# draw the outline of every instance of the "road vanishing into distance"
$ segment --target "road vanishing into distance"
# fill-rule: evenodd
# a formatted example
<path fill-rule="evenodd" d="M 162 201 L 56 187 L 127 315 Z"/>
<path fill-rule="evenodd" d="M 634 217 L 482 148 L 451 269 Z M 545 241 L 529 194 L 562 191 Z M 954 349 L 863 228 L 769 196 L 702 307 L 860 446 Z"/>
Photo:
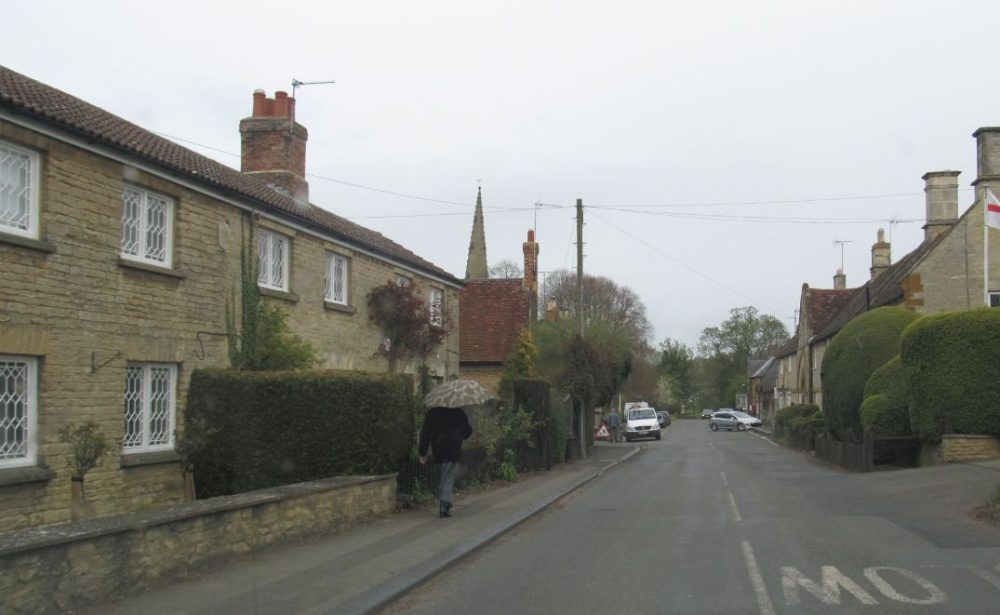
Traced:
<path fill-rule="evenodd" d="M 705 421 L 677 421 L 663 432 L 663 440 L 643 442 L 639 453 L 387 609 L 386 614 L 725 614 L 983 614 L 1000 613 L 1000 529 L 983 526 L 968 517 L 971 485 L 963 481 L 972 471 L 996 473 L 1000 485 L 1000 471 L 957 466 L 852 474 L 775 444 L 755 432 L 710 432 Z M 983 489 L 979 473 L 976 494 Z"/>

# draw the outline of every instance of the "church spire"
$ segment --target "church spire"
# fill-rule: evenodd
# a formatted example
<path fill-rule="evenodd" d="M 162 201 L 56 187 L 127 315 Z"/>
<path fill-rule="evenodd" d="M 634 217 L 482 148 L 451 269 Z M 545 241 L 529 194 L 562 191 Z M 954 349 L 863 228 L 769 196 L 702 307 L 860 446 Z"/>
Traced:
<path fill-rule="evenodd" d="M 487 261 L 481 186 L 478 191 L 471 238 L 467 262 L 466 279 L 485 279 L 489 277 Z"/>

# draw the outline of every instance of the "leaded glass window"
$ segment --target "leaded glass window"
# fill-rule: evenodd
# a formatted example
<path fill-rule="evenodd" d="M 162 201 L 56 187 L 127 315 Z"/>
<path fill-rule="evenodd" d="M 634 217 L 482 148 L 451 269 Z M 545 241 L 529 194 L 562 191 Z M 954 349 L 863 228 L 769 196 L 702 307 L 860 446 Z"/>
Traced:
<path fill-rule="evenodd" d="M 34 465 L 36 461 L 37 449 L 37 358 L 0 355 L 0 467 L 12 467 Z"/>
<path fill-rule="evenodd" d="M 346 257 L 331 253 L 326 253 L 325 290 L 324 297 L 329 302 L 346 305 L 348 300 L 349 265 Z"/>
<path fill-rule="evenodd" d="M 40 157 L 35 153 L 0 141 L 0 232 L 4 232 L 38 239 L 38 220 L 39 216 L 38 185 Z"/>
<path fill-rule="evenodd" d="M 172 251 L 173 201 L 167 197 L 132 186 L 125 186 L 123 190 L 122 236 L 121 253 L 124 258 L 143 261 L 162 266 L 171 266 Z"/>
<path fill-rule="evenodd" d="M 176 366 L 163 364 L 142 364 L 134 363 L 127 366 L 125 396 L 125 430 L 123 444 L 125 452 L 139 452 L 159 450 L 169 450 L 173 448 L 176 411 L 175 396 L 177 370 Z"/>

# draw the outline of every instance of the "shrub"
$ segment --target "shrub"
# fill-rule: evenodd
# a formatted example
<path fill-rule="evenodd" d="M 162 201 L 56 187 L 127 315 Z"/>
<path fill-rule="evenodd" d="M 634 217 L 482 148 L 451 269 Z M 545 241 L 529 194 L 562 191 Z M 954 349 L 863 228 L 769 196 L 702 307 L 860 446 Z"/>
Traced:
<path fill-rule="evenodd" d="M 974 310 L 926 316 L 905 331 L 902 342 L 901 359 L 906 371 L 910 420 L 914 433 L 926 442 L 938 442 L 945 433 L 1000 436 L 1000 353 L 1000 309 L 980 308 Z"/>
<path fill-rule="evenodd" d="M 793 418 L 789 421 L 789 429 L 792 434 L 807 434 L 813 436 L 819 435 L 825 431 L 825 419 L 821 410 L 818 410 L 810 415 L 800 416 Z"/>
<path fill-rule="evenodd" d="M 788 432 L 791 428 L 791 421 L 798 418 L 812 416 L 820 410 L 818 406 L 814 404 L 793 404 L 777 411 L 775 417 L 775 422 L 780 432 Z"/>
<path fill-rule="evenodd" d="M 865 386 L 872 374 L 899 352 L 901 332 L 920 316 L 902 307 L 881 307 L 860 315 L 851 321 L 834 336 L 826 350 L 821 371 L 824 400 L 824 414 L 828 431 L 834 439 L 847 442 L 860 442 L 862 438 L 860 408 L 864 398 Z"/>
<path fill-rule="evenodd" d="M 877 435 L 885 436 L 912 435 L 907 398 L 907 384 L 904 370 L 899 354 L 873 373 L 865 387 L 865 397 L 860 409 L 860 418 L 863 429 Z"/>

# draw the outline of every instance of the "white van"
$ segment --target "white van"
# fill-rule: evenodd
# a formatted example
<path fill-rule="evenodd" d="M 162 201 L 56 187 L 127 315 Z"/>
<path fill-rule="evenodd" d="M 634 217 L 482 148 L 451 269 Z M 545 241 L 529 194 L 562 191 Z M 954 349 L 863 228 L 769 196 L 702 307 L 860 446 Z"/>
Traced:
<path fill-rule="evenodd" d="M 661 440 L 661 430 L 655 408 L 645 405 L 643 406 L 626 406 L 624 420 L 624 433 L 626 442 L 630 442 L 634 439 L 643 438 L 654 438 L 657 440 Z"/>

